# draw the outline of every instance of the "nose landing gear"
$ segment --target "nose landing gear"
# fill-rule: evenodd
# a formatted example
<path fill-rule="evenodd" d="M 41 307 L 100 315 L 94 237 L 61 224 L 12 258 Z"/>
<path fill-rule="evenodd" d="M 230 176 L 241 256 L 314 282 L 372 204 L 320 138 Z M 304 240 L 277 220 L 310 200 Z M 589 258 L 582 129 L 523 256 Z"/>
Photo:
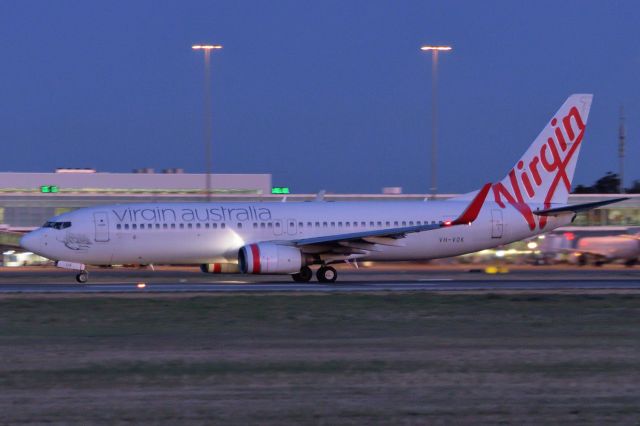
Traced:
<path fill-rule="evenodd" d="M 75 278 L 77 282 L 83 284 L 87 282 L 89 275 L 86 269 L 86 265 L 78 263 L 65 261 L 58 261 L 54 264 L 59 268 L 66 269 L 76 271 L 78 272 Z"/>
<path fill-rule="evenodd" d="M 76 281 L 79 283 L 83 284 L 87 282 L 88 280 L 89 275 L 87 271 L 85 270 L 83 270 L 76 275 Z"/>

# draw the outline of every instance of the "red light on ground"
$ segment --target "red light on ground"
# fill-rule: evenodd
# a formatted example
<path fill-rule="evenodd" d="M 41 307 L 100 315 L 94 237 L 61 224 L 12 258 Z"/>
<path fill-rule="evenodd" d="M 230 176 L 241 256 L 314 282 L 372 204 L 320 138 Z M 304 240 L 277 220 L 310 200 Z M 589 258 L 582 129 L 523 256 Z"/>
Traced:
<path fill-rule="evenodd" d="M 575 238 L 575 234 L 571 232 L 566 232 L 565 231 L 564 236 L 568 241 L 573 241 Z"/>

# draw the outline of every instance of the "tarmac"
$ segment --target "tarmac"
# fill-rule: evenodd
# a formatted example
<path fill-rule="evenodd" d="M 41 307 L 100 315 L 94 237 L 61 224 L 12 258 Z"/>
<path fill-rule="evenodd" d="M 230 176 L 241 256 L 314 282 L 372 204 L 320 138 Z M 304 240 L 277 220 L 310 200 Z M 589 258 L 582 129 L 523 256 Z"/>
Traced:
<path fill-rule="evenodd" d="M 340 267 L 338 281 L 331 284 L 318 283 L 315 279 L 308 283 L 294 283 L 289 276 L 269 275 L 203 274 L 195 267 L 164 267 L 155 269 L 123 268 L 90 269 L 89 283 L 76 284 L 74 272 L 51 267 L 0 268 L 0 294 L 35 293 L 81 293 L 98 294 L 132 293 L 143 294 L 170 293 L 330 293 L 344 292 L 358 293 L 401 291 L 406 292 L 482 292 L 513 291 L 517 292 L 540 291 L 595 291 L 599 290 L 640 291 L 640 268 L 628 268 L 618 265 L 610 265 L 598 268 L 592 267 L 502 266 L 491 268 L 487 274 L 485 265 L 454 265 L 438 266 L 407 264 L 396 264 L 367 268 Z"/>

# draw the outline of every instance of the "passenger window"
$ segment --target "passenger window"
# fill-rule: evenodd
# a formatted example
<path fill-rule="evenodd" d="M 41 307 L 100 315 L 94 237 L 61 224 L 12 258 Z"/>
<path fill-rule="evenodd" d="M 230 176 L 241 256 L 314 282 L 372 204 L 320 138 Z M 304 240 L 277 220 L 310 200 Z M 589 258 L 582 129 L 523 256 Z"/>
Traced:
<path fill-rule="evenodd" d="M 205 228 L 208 229 L 210 228 L 210 224 L 208 223 L 209 222 L 205 223 Z"/>
<path fill-rule="evenodd" d="M 129 229 L 129 224 L 126 224 L 124 225 L 125 229 Z"/>
<path fill-rule="evenodd" d="M 258 228 L 258 224 L 254 222 L 253 224 L 253 228 L 256 229 Z"/>
<path fill-rule="evenodd" d="M 179 226 L 179 228 L 184 229 L 184 223 L 180 223 Z"/>
<path fill-rule="evenodd" d="M 132 229 L 137 229 L 137 224 L 132 224 Z"/>
<path fill-rule="evenodd" d="M 238 229 L 242 228 L 242 223 L 238 222 L 237 224 L 237 228 L 240 228 Z"/>
<path fill-rule="evenodd" d="M 382 225 L 382 221 L 378 221 L 377 223 L 378 224 L 376 225 L 381 227 Z M 387 227 L 389 224 L 389 222 L 387 222 Z"/>
<path fill-rule="evenodd" d="M 346 222 L 345 225 L 346 227 L 350 227 L 350 222 Z M 354 222 L 354 223 L 357 227 L 357 223 Z"/>
<path fill-rule="evenodd" d="M 275 227 L 278 228 L 280 227 L 280 222 L 275 222 Z"/>
<path fill-rule="evenodd" d="M 331 222 L 331 227 L 335 227 L 335 222 Z"/>
<path fill-rule="evenodd" d="M 201 228 L 201 224 L 199 223 L 197 223 L 196 226 L 196 228 Z"/>
<path fill-rule="evenodd" d="M 168 228 L 168 224 L 165 223 L 162 225 L 163 229 L 167 229 Z"/>
<path fill-rule="evenodd" d="M 190 230 L 193 226 L 191 223 L 188 223 L 187 226 Z"/>
<path fill-rule="evenodd" d="M 140 228 L 141 230 L 145 229 L 145 224 L 140 224 Z"/>
<path fill-rule="evenodd" d="M 268 223 L 267 224 L 268 228 L 273 228 L 273 224 L 270 222 Z"/>
<path fill-rule="evenodd" d="M 303 222 L 299 222 L 298 225 L 300 228 L 304 227 L 304 223 Z"/>
<path fill-rule="evenodd" d="M 212 223 L 212 227 L 213 229 L 217 229 L 217 223 Z"/>
<path fill-rule="evenodd" d="M 355 228 L 356 227 L 358 226 L 358 222 L 354 222 L 353 224 Z"/>
<path fill-rule="evenodd" d="M 116 227 L 117 229 L 121 229 L 122 225 L 121 227 L 121 224 L 117 224 Z"/>
<path fill-rule="evenodd" d="M 156 229 L 160 229 L 160 224 L 158 223 L 156 223 L 155 226 Z"/>
<path fill-rule="evenodd" d="M 343 223 L 342 222 L 338 222 L 338 226 L 341 227 L 343 226 Z"/>
<path fill-rule="evenodd" d="M 295 223 L 294 222 L 290 222 L 289 225 L 289 227 L 293 228 L 295 225 Z"/>
<path fill-rule="evenodd" d="M 421 225 L 421 221 L 417 221 L 416 223 L 417 225 Z"/>
<path fill-rule="evenodd" d="M 261 224 L 260 222 L 260 226 L 263 230 L 265 228 L 265 224 L 263 221 Z"/>
<path fill-rule="evenodd" d="M 327 222 L 323 222 L 323 226 L 325 229 L 328 225 L 328 223 Z"/>
<path fill-rule="evenodd" d="M 320 222 L 315 222 L 315 226 L 319 228 L 320 226 Z"/>
<path fill-rule="evenodd" d="M 171 229 L 175 229 L 176 228 L 176 224 L 174 223 L 171 224 Z"/>
<path fill-rule="evenodd" d="M 221 229 L 223 229 L 227 226 L 226 225 L 225 223 L 221 223 Z"/>
<path fill-rule="evenodd" d="M 307 222 L 307 227 L 312 227 L 312 222 Z"/>
<path fill-rule="evenodd" d="M 413 221 L 409 221 L 409 225 L 412 226 L 414 224 Z"/>
<path fill-rule="evenodd" d="M 406 226 L 406 221 L 402 221 L 402 226 Z"/>
<path fill-rule="evenodd" d="M 364 221 L 362 221 L 361 224 L 362 227 L 366 227 L 366 222 Z"/>

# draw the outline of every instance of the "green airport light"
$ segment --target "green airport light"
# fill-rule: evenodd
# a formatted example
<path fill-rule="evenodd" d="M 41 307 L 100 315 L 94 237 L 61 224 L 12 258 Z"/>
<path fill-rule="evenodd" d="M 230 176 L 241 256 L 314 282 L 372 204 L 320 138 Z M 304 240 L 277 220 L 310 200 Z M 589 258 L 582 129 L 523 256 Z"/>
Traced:
<path fill-rule="evenodd" d="M 54 185 L 42 185 L 44 186 L 40 186 L 40 192 L 43 193 L 58 193 L 59 191 L 59 187 Z"/>
<path fill-rule="evenodd" d="M 271 193 L 274 194 L 290 194 L 290 190 L 289 187 L 273 187 Z"/>

